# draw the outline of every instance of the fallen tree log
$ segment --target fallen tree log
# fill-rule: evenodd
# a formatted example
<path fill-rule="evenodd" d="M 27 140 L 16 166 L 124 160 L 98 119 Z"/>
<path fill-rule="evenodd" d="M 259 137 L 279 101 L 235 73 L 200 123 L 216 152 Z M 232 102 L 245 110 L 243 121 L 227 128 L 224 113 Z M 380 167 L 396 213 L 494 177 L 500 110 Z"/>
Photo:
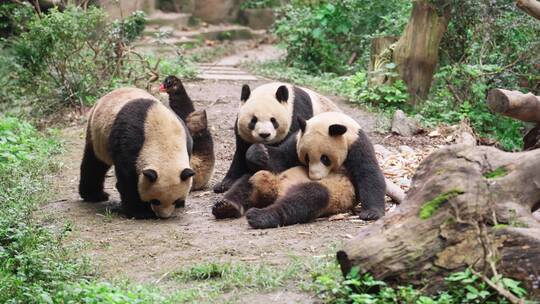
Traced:
<path fill-rule="evenodd" d="M 419 167 L 404 202 L 391 214 L 362 229 L 357 237 L 346 244 L 337 254 L 338 261 L 344 274 L 348 273 L 353 266 L 358 266 L 362 272 L 369 272 L 377 278 L 399 283 L 427 283 L 430 288 L 441 288 L 444 278 L 450 273 L 471 267 L 489 277 L 498 271 L 506 276 L 523 281 L 535 297 L 540 297 L 540 223 L 532 216 L 532 212 L 540 207 L 540 150 L 515 153 L 504 152 L 492 147 L 473 147 L 462 145 L 454 145 L 442 149 L 429 156 Z"/>
<path fill-rule="evenodd" d="M 516 2 L 516 6 L 531 16 L 539 20 L 540 20 L 540 2 L 539 2 L 535 0 L 517 0 Z"/>
<path fill-rule="evenodd" d="M 518 91 L 512 91 L 501 89 L 493 89 L 488 92 L 487 105 L 494 112 L 526 122 L 540 122 L 540 97 L 534 95 L 530 93 L 524 94 Z"/>

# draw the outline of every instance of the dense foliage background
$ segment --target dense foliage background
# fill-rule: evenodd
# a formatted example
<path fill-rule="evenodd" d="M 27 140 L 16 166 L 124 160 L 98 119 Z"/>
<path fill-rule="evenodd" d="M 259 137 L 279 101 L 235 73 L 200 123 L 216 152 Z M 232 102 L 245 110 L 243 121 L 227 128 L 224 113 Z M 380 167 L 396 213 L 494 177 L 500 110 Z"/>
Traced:
<path fill-rule="evenodd" d="M 383 109 L 402 108 L 421 119 L 424 123 L 432 126 L 441 122 L 454 124 L 466 118 L 480 136 L 494 138 L 507 150 L 520 149 L 524 127 L 522 123 L 507 118 L 491 115 L 485 104 L 487 89 L 498 87 L 540 93 L 540 71 L 540 23 L 516 8 L 513 0 L 487 0 L 477 1 L 469 0 L 452 2 L 452 18 L 440 46 L 440 60 L 429 97 L 423 104 L 415 108 L 408 107 L 405 85 L 399 81 L 393 84 L 374 87 L 367 87 L 367 69 L 372 38 L 380 36 L 399 36 L 407 23 L 411 8 L 411 1 L 395 0 L 386 1 L 348 0 L 339 1 L 327 0 L 294 0 L 281 10 L 282 18 L 275 24 L 275 31 L 288 51 L 285 66 L 295 68 L 290 71 L 298 78 L 309 78 L 311 74 L 323 78 L 326 82 L 337 80 L 342 83 L 338 88 L 355 102 L 373 104 Z M 280 72 L 283 64 L 273 71 L 270 66 L 263 67 L 269 74 L 292 74 Z M 394 67 L 391 63 L 386 68 L 391 72 Z"/>

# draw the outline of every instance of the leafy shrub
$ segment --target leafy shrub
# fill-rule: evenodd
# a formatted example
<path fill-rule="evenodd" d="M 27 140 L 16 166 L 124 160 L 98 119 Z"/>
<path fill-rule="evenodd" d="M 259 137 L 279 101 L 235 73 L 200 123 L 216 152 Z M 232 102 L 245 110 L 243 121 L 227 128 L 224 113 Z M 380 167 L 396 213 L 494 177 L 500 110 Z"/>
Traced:
<path fill-rule="evenodd" d="M 54 111 L 61 106 L 78 106 L 91 104 L 96 98 L 108 90 L 113 80 L 127 78 L 128 72 L 125 47 L 140 35 L 144 27 L 144 14 L 137 12 L 120 22 L 108 23 L 105 12 L 93 6 L 87 10 L 69 6 L 64 12 L 54 9 L 40 16 L 34 16 L 28 24 L 28 30 L 12 41 L 13 57 L 18 74 L 14 87 L 20 89 L 19 95 L 31 102 L 34 108 L 46 114 Z"/>
<path fill-rule="evenodd" d="M 0 117 L 0 170 L 7 170 L 11 168 L 15 168 L 20 165 L 27 162 L 31 162 L 37 159 L 39 161 L 51 153 L 58 148 L 57 143 L 54 139 L 40 136 L 37 131 L 30 123 L 11 117 Z"/>
<path fill-rule="evenodd" d="M 488 108 L 485 101 L 488 90 L 492 87 L 489 83 L 493 82 L 493 71 L 499 67 L 486 65 L 482 66 L 476 65 L 466 65 L 456 64 L 442 67 L 435 76 L 434 84 L 428 101 L 417 111 L 424 117 L 424 121 L 432 125 L 442 122 L 451 124 L 455 124 L 465 119 L 469 121 L 474 130 L 482 137 L 496 138 L 505 150 L 518 150 L 522 144 L 521 140 L 524 127 L 522 122 L 505 117 L 492 114 Z"/>
<path fill-rule="evenodd" d="M 285 6 L 280 11 L 283 17 L 276 22 L 275 32 L 288 49 L 287 57 L 288 63 L 313 73 L 322 72 L 328 72 L 343 73 L 350 69 L 346 62 L 355 54 L 359 57 L 365 59 L 372 34 L 387 34 L 402 29 L 406 21 L 401 15 L 407 16 L 410 3 L 401 1 L 356 1 L 352 0 L 334 1 L 329 0 L 323 1 L 296 0 Z M 385 19 L 379 16 L 389 16 Z"/>
<path fill-rule="evenodd" d="M 0 5 L 0 37 L 2 36 L 6 37 L 10 35 L 17 35 L 26 30 L 27 22 L 31 19 L 34 14 L 34 9 L 30 3 L 24 2 L 22 4 L 14 3 L 7 2 Z"/>
<path fill-rule="evenodd" d="M 327 303 L 416 303 L 428 304 L 469 303 L 507 303 L 507 300 L 492 289 L 469 269 L 452 274 L 446 278 L 447 287 L 445 291 L 433 296 L 429 296 L 411 286 L 390 287 L 383 281 L 376 280 L 369 274 L 360 274 L 357 268 L 353 268 L 345 280 L 336 277 L 330 274 L 318 274 L 314 276 L 315 286 L 323 300 Z M 519 282 L 508 278 L 491 278 L 492 282 L 498 282 L 516 296 L 521 298 L 526 296 L 526 292 Z"/>

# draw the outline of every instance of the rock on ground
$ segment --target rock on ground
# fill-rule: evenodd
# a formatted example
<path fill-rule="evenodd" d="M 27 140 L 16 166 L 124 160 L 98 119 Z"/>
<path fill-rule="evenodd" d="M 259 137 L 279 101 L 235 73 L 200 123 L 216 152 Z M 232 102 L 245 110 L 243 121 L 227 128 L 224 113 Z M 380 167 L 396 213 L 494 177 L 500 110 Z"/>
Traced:
<path fill-rule="evenodd" d="M 409 137 L 419 133 L 423 130 L 422 129 L 418 122 L 406 116 L 404 112 L 398 109 L 394 114 L 392 121 L 391 127 L 391 131 L 396 134 L 407 137 Z"/>

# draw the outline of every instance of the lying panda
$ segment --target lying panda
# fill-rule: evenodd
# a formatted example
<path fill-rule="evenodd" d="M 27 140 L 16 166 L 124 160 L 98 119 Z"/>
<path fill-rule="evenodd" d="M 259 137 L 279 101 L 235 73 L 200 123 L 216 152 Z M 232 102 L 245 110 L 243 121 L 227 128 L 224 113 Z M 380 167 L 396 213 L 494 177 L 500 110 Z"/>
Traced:
<path fill-rule="evenodd" d="M 210 180 L 214 170 L 215 161 L 214 144 L 212 135 L 208 127 L 207 115 L 205 110 L 200 111 L 196 111 L 193 102 L 187 93 L 180 79 L 172 75 L 168 75 L 160 85 L 160 92 L 166 92 L 169 96 L 169 106 L 186 124 L 189 131 L 193 139 L 193 148 L 191 160 L 191 166 L 196 173 L 193 180 L 192 190 L 200 190 L 206 188 Z"/>
<path fill-rule="evenodd" d="M 298 121 L 301 131 L 295 136 L 290 138 L 278 147 L 274 147 L 262 145 L 253 145 L 248 151 L 246 157 L 251 170 L 268 170 L 272 172 L 282 172 L 292 167 L 304 165 L 308 168 L 308 175 L 311 180 L 316 181 L 323 179 L 333 172 L 345 172 L 352 183 L 356 199 L 362 202 L 362 211 L 358 214 L 362 220 L 375 220 L 384 215 L 386 184 L 385 179 L 378 164 L 372 144 L 367 136 L 353 119 L 341 112 L 326 112 L 315 116 L 307 121 L 299 117 Z M 233 193 L 231 188 L 231 193 L 227 193 L 222 200 L 215 204 L 212 211 L 216 218 L 231 217 L 240 217 L 246 210 L 246 205 L 239 201 L 244 197 L 237 193 Z M 310 200 L 302 200 L 303 204 L 297 203 L 289 207 L 307 212 L 314 209 L 319 210 L 316 204 L 310 206 Z M 238 192 L 245 191 L 245 187 L 235 187 Z M 245 184 L 248 179 L 242 180 Z M 253 190 L 250 185 L 249 190 Z"/>
<path fill-rule="evenodd" d="M 299 125 L 295 117 L 300 117 L 304 119 L 308 119 L 317 114 L 329 111 L 341 111 L 334 103 L 325 97 L 308 89 L 293 86 L 288 84 L 276 83 L 270 83 L 258 87 L 252 92 L 248 85 L 242 86 L 241 103 L 234 129 L 236 140 L 236 148 L 231 165 L 223 180 L 213 187 L 216 193 L 226 192 L 236 180 L 249 172 L 246 162 L 245 155 L 249 147 L 255 143 L 263 143 L 267 145 L 275 145 L 279 144 L 288 138 L 299 129 Z"/>
<path fill-rule="evenodd" d="M 130 217 L 141 218 L 157 217 L 166 218 L 171 216 L 175 208 L 183 205 L 192 185 L 192 177 L 195 173 L 190 167 L 190 158 L 192 147 L 192 139 L 181 119 L 146 91 L 134 88 L 122 88 L 113 91 L 102 97 L 92 109 L 89 117 L 84 154 L 81 166 L 79 192 L 84 201 L 96 202 L 108 200 L 108 194 L 104 192 L 104 181 L 106 172 L 114 164 L 117 181 L 116 185 L 121 197 L 123 211 Z"/>
<path fill-rule="evenodd" d="M 322 179 L 314 181 L 309 178 L 307 169 L 301 165 L 276 174 L 265 170 L 259 171 L 250 177 L 246 176 L 240 179 L 233 186 L 225 195 L 230 201 L 234 201 L 243 212 L 247 210 L 245 214 L 249 225 L 254 228 L 263 229 L 309 222 L 319 217 L 350 211 L 357 205 L 353 186 L 348 176 L 343 173 L 331 173 Z"/>

